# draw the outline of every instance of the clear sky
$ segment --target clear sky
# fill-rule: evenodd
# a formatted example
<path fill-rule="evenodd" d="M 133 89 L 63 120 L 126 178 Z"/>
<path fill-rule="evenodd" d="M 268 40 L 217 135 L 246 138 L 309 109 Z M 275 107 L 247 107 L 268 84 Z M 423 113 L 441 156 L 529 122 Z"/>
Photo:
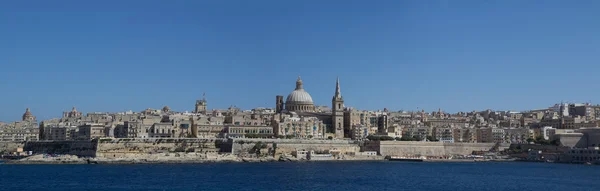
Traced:
<path fill-rule="evenodd" d="M 503 110 L 521 110 L 543 108 L 562 101 L 598 103 L 600 94 L 598 75 L 600 71 L 600 1 L 591 0 L 571 1 L 538 0 L 534 1 L 424 1 L 420 0 L 368 1 L 331 0 L 287 1 L 248 1 L 192 0 L 160 1 L 146 0 L 82 1 L 0 1 L 0 104 L 0 121 L 17 121 L 28 106 L 39 119 L 58 117 L 73 106 L 84 112 L 142 110 L 146 108 L 159 109 L 166 105 L 177 111 L 192 111 L 195 102 L 205 91 L 210 108 L 226 108 L 233 104 L 246 110 L 256 107 L 274 107 L 275 95 L 286 95 L 294 89 L 297 76 L 301 76 L 308 91 L 317 105 L 329 105 L 335 89 L 335 79 L 339 76 L 346 105 L 360 109 L 424 110 L 433 111 L 439 108 L 452 112 L 490 109 Z"/>

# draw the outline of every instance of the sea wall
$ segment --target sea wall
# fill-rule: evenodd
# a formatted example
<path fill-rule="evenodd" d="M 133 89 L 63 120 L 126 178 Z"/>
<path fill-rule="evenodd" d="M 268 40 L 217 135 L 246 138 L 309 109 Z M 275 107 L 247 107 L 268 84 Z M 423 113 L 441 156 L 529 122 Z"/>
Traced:
<path fill-rule="evenodd" d="M 568 151 L 569 147 L 562 146 L 548 145 L 527 144 L 526 144 L 510 144 L 510 149 L 514 151 L 518 151 L 525 152 L 529 150 L 535 150 L 547 152 L 558 153 L 564 153 Z"/>
<path fill-rule="evenodd" d="M 62 154 L 75 155 L 81 157 L 96 157 L 96 151 L 98 144 L 98 142 L 94 140 L 90 141 L 34 141 L 26 142 L 24 146 L 24 151 L 31 151 L 35 154 Z"/>
<path fill-rule="evenodd" d="M 158 155 L 162 154 L 168 157 L 169 153 L 195 153 L 194 155 L 200 156 L 204 158 L 215 155 L 220 152 L 221 143 L 226 142 L 224 139 L 199 139 L 193 138 L 173 139 L 169 138 L 165 139 L 158 138 L 136 139 L 131 139 L 124 138 L 120 139 L 101 139 L 100 138 L 95 156 L 108 159 L 131 158 L 141 158 L 152 155 Z"/>
<path fill-rule="evenodd" d="M 0 153 L 11 153 L 16 152 L 18 148 L 23 148 L 23 147 L 25 143 L 23 142 L 0 142 Z"/>
<path fill-rule="evenodd" d="M 294 151 L 299 150 L 306 150 L 308 151 L 313 150 L 317 152 L 326 152 L 334 150 L 338 151 L 342 154 L 349 153 L 355 153 L 361 151 L 358 143 L 354 141 L 338 140 L 306 140 L 284 139 L 232 139 L 232 154 L 240 154 L 249 153 L 255 145 L 259 142 L 266 144 L 266 148 L 263 149 L 266 151 L 271 151 L 276 158 L 283 154 L 290 154 Z"/>
<path fill-rule="evenodd" d="M 366 141 L 361 150 L 366 151 L 376 151 L 383 156 L 441 156 L 462 155 L 466 155 L 470 154 L 474 151 L 488 151 L 494 147 L 496 143 L 454 143 L 432 142 L 401 141 Z M 507 144 L 501 144 L 498 150 L 504 150 L 510 146 Z"/>

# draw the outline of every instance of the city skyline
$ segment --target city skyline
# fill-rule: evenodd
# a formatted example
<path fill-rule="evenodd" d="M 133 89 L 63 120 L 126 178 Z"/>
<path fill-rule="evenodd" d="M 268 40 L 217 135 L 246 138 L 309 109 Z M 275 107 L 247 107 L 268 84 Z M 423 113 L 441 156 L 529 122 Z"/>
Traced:
<path fill-rule="evenodd" d="M 85 112 L 103 111 L 114 112 L 152 108 L 159 109 L 166 105 L 178 111 L 193 110 L 193 103 L 206 92 L 210 108 L 226 108 L 233 105 L 246 109 L 261 107 L 273 108 L 274 95 L 287 95 L 299 74 L 317 105 L 329 105 L 336 77 L 340 77 L 346 105 L 363 110 L 419 110 L 434 111 L 440 108 L 450 112 L 492 109 L 520 111 L 547 107 L 559 102 L 597 103 L 600 91 L 585 84 L 593 82 L 600 50 L 595 46 L 600 26 L 595 20 L 600 3 L 592 2 L 573 4 L 550 1 L 544 3 L 509 1 L 499 4 L 474 1 L 436 4 L 414 1 L 372 3 L 356 1 L 343 3 L 339 1 L 321 2 L 315 7 L 298 3 L 265 1 L 228 3 L 184 1 L 180 4 L 163 4 L 141 1 L 91 3 L 87 2 L 53 3 L 39 1 L 35 3 L 17 2 L 0 7 L 0 24 L 5 30 L 0 31 L 0 62 L 4 63 L 0 79 L 0 89 L 3 93 L 1 122 L 17 121 L 27 107 L 40 119 L 53 118 L 74 106 Z"/>

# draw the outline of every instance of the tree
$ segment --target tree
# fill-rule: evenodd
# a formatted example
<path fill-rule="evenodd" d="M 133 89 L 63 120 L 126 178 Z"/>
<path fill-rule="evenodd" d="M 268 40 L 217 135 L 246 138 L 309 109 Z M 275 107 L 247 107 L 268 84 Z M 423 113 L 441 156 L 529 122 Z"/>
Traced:
<path fill-rule="evenodd" d="M 260 155 L 260 150 L 263 149 L 267 148 L 267 145 L 259 141 L 259 142 L 256 143 L 251 150 L 252 153 L 257 153 L 255 154 Z"/>
<path fill-rule="evenodd" d="M 532 138 L 527 138 L 526 142 L 527 141 L 529 143 L 536 141 Z"/>
<path fill-rule="evenodd" d="M 331 140 L 334 138 L 331 136 L 329 136 L 328 139 Z"/>
<path fill-rule="evenodd" d="M 435 142 L 440 140 L 436 139 L 432 136 L 428 136 L 426 138 L 428 141 Z"/>
<path fill-rule="evenodd" d="M 368 135 L 367 138 L 368 140 L 377 141 L 375 140 L 380 140 L 378 136 L 370 135 Z"/>
<path fill-rule="evenodd" d="M 308 135 L 307 137 L 308 139 L 312 139 L 314 137 L 312 135 Z"/>
<path fill-rule="evenodd" d="M 396 137 L 395 140 L 398 141 L 402 141 L 402 138 L 398 137 Z"/>
<path fill-rule="evenodd" d="M 422 141 L 422 138 L 418 136 L 413 136 L 413 141 Z"/>
<path fill-rule="evenodd" d="M 389 136 L 381 136 L 380 139 L 382 141 L 390 141 L 395 139 Z"/>

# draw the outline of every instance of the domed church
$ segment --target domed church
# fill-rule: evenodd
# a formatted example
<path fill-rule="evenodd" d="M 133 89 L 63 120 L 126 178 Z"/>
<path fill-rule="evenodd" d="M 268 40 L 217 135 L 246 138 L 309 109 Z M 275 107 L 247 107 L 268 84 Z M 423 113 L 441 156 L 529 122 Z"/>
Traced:
<path fill-rule="evenodd" d="M 305 91 L 303 87 L 303 83 L 299 75 L 298 78 L 296 82 L 296 86 L 295 90 L 290 93 L 287 97 L 285 104 L 285 108 L 287 111 L 294 112 L 313 112 L 315 107 L 312 98 L 309 93 Z"/>
<path fill-rule="evenodd" d="M 341 95 L 340 88 L 339 78 L 337 79 L 335 92 L 332 101 L 331 113 L 316 112 L 314 104 L 311 95 L 303 88 L 303 82 L 299 76 L 296 82 L 296 88 L 287 97 L 284 104 L 282 95 L 276 96 L 276 112 L 281 118 L 273 125 L 277 128 L 276 133 L 278 135 L 287 135 L 292 134 L 297 135 L 301 134 L 306 135 L 304 132 L 300 132 L 299 128 L 294 128 L 294 122 L 301 121 L 303 120 L 300 118 L 316 118 L 324 124 L 326 128 L 313 127 L 313 129 L 307 131 L 312 131 L 313 137 L 324 137 L 327 135 L 337 138 L 344 138 L 344 123 L 345 119 L 344 110 L 344 101 Z M 285 114 L 296 119 L 289 120 L 285 120 Z M 306 124 L 303 126 L 311 126 Z M 315 121 L 315 124 L 320 122 Z M 292 128 L 285 128 L 290 126 Z"/>

